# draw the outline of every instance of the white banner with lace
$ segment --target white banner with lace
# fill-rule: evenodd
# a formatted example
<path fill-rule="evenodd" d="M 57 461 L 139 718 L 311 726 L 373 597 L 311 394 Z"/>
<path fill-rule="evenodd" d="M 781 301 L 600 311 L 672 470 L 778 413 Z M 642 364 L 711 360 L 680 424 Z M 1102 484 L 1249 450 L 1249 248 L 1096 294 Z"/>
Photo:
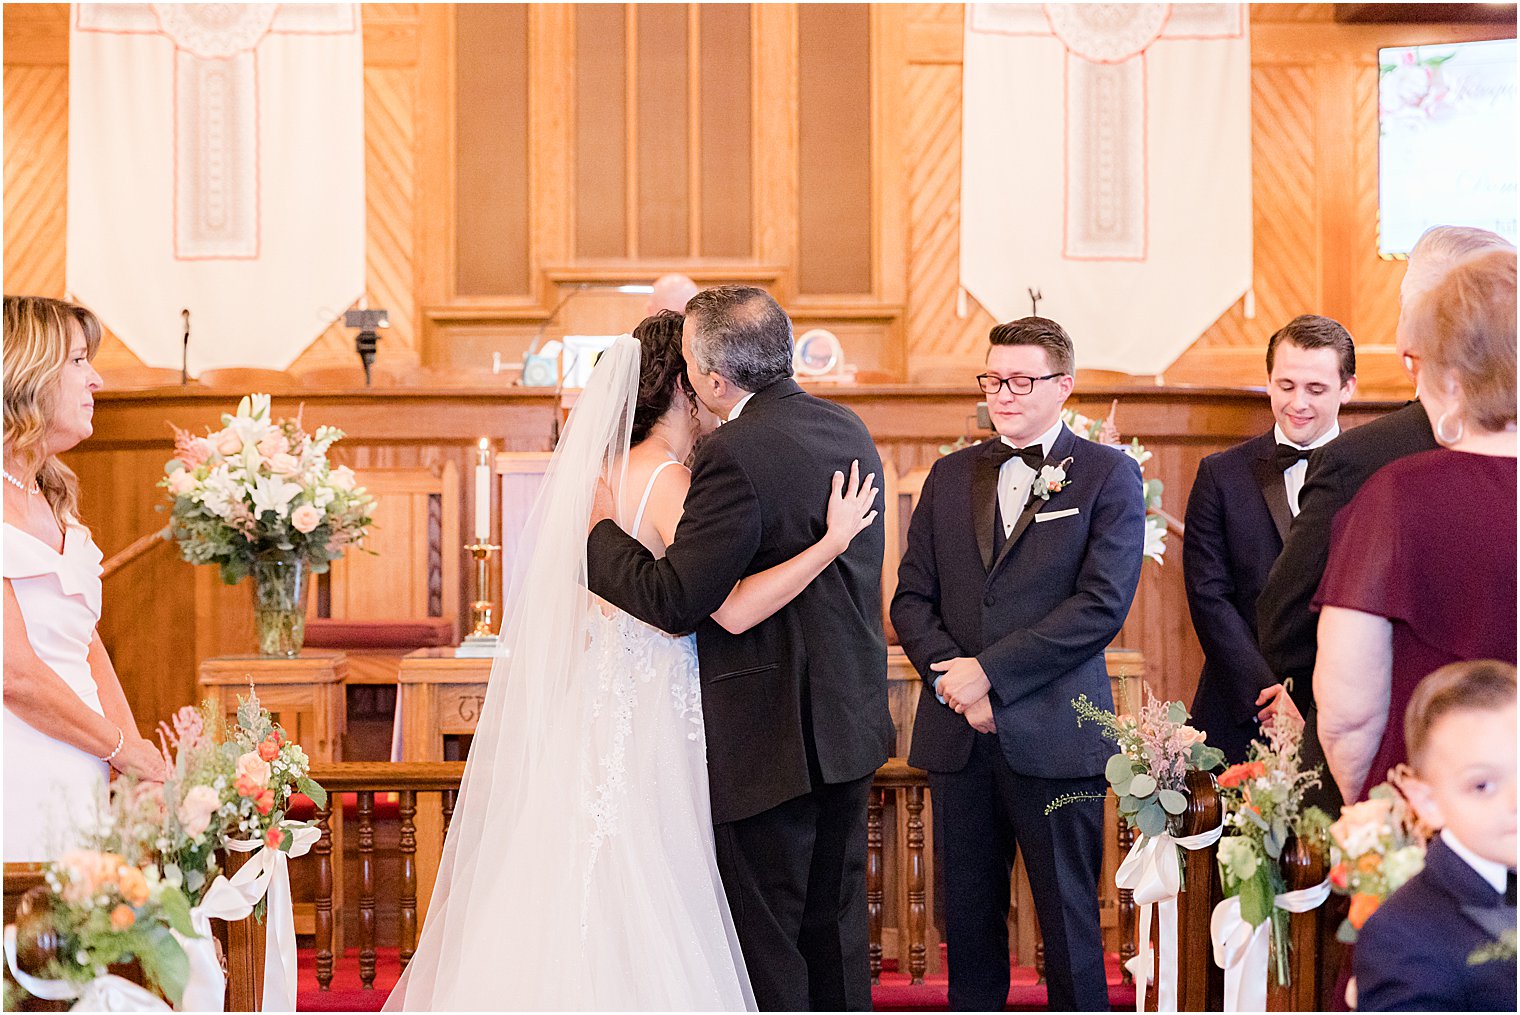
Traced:
<path fill-rule="evenodd" d="M 190 370 L 227 366 L 286 367 L 363 293 L 365 274 L 364 138 L 362 41 L 358 4 L 125 4 L 73 4 L 70 39 L 67 284 L 70 295 L 92 308 L 133 353 L 152 367 L 180 366 L 183 310 L 191 311 Z"/>

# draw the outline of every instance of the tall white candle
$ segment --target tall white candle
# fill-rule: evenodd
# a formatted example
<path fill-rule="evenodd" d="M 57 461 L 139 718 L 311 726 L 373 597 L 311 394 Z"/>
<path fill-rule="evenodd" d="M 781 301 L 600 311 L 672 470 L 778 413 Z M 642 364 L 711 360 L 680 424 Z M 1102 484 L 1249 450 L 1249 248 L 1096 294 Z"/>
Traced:
<path fill-rule="evenodd" d="M 474 532 L 477 543 L 485 543 L 489 540 L 491 502 L 489 456 L 489 440 L 482 437 L 479 443 L 475 482 Z"/>

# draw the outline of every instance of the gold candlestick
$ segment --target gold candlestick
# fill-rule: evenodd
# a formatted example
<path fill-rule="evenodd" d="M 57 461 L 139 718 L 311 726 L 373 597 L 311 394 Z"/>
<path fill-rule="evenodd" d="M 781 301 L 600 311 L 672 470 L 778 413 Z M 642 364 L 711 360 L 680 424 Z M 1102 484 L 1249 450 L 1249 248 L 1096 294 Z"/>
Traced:
<path fill-rule="evenodd" d="M 471 605 L 472 613 L 470 634 L 456 650 L 456 656 L 489 655 L 494 652 L 497 636 L 493 630 L 495 602 L 490 597 L 488 561 L 494 553 L 502 548 L 498 545 L 481 542 L 466 544 L 464 548 L 470 552 L 476 563 L 476 596 Z"/>

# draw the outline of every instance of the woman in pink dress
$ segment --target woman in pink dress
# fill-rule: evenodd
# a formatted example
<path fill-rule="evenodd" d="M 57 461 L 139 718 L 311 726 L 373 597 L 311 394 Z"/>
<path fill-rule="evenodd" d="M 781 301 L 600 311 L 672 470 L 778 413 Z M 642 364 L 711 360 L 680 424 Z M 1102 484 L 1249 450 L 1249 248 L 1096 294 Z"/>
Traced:
<path fill-rule="evenodd" d="M 96 316 L 81 307 L 52 298 L 4 297 L 4 860 L 39 861 L 55 857 L 75 843 L 80 825 L 91 820 L 110 769 L 148 779 L 162 779 L 167 773 L 159 749 L 141 736 L 117 676 L 96 629 L 101 609 L 101 552 L 77 517 L 77 477 L 56 457 L 92 434 L 93 394 L 103 383 L 90 362 L 103 334 Z"/>

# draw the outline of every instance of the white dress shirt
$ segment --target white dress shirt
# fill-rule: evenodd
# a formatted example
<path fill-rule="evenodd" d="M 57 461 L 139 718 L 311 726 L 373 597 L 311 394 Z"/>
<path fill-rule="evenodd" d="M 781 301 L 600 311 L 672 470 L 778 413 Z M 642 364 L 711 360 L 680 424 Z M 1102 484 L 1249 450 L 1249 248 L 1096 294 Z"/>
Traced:
<path fill-rule="evenodd" d="M 1283 474 L 1287 497 L 1292 515 L 1296 517 L 1299 512 L 1299 498 L 1305 481 L 1308 465 L 1308 461 L 1299 461 L 1290 466 Z M 1307 445 L 1301 445 L 1288 439 L 1280 425 L 1274 425 L 1274 435 L 1277 443 L 1284 444 L 1303 450 L 1317 449 L 1327 444 L 1341 433 L 1337 422 L 1319 438 Z"/>
<path fill-rule="evenodd" d="M 748 401 L 754 396 L 753 392 L 747 394 L 736 403 L 724 422 L 731 422 L 738 417 Z"/>
<path fill-rule="evenodd" d="M 1442 841 L 1501 895 L 1506 891 L 1508 869 L 1504 864 L 1479 856 L 1467 847 L 1448 829 L 1444 829 L 1439 833 Z"/>
<path fill-rule="evenodd" d="M 1010 537 L 1017 521 L 1026 506 L 1032 485 L 1037 473 L 1017 456 L 1005 462 L 1000 468 L 998 480 L 998 501 L 1005 539 Z M 1063 427 L 1063 423 L 1059 420 L 1038 439 L 1045 458 L 1049 457 L 1051 450 Z M 1001 437 L 1002 441 L 1010 447 L 1017 448 L 1016 444 L 1007 437 Z"/>

